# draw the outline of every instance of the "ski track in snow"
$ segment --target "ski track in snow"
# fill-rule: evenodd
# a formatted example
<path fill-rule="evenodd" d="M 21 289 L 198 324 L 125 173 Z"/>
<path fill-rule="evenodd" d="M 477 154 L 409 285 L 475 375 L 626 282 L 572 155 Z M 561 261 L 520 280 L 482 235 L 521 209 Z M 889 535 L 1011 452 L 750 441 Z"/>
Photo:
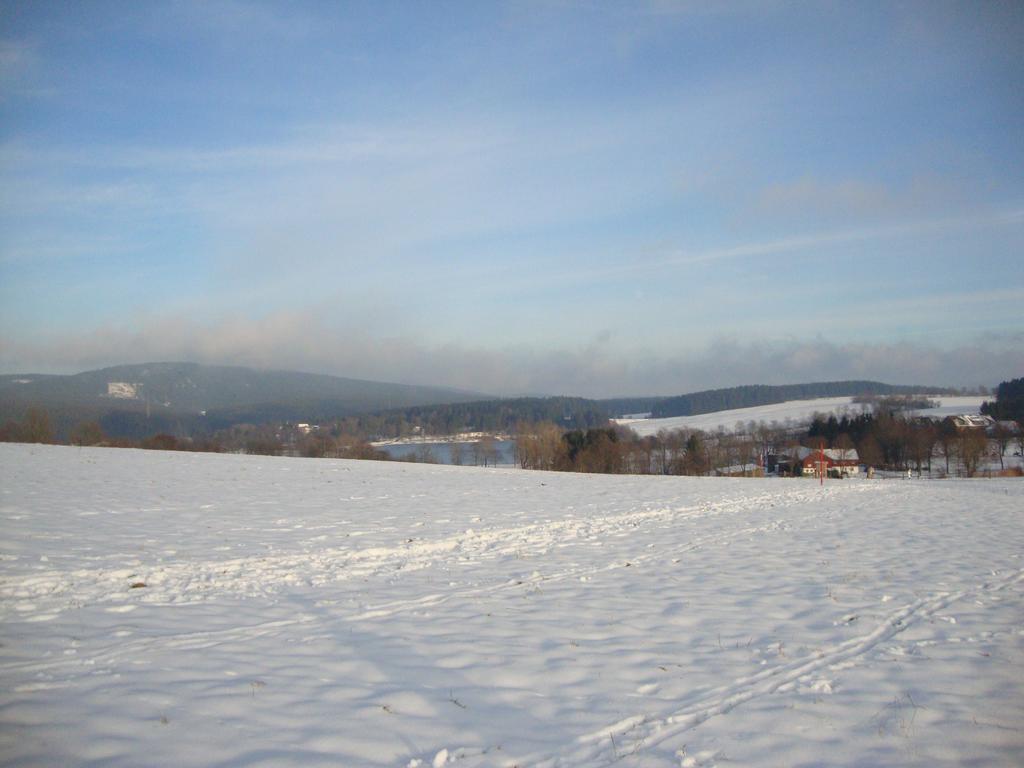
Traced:
<path fill-rule="evenodd" d="M 718 765 L 1014 765 L 1024 746 L 1024 648 L 1022 498 L 1020 482 L 845 482 L 609 477 L 349 462 L 0 446 L 0 620 L 0 765 L 362 765 L 562 768 L 622 764 L 638 768 L 693 768 Z"/>
<path fill-rule="evenodd" d="M 631 755 L 691 729 L 714 717 L 726 714 L 752 699 L 779 691 L 822 670 L 861 656 L 905 630 L 915 622 L 929 618 L 952 604 L 977 592 L 991 592 L 998 591 L 1024 580 L 1024 569 L 971 590 L 939 594 L 917 601 L 890 614 L 872 632 L 819 652 L 813 659 L 798 659 L 790 663 L 770 668 L 750 677 L 741 678 L 682 708 L 659 716 L 639 714 L 579 737 L 575 748 L 557 756 L 533 756 L 522 761 L 524 765 L 540 768 L 560 768 L 564 766 L 603 765 L 619 762 L 622 753 Z M 614 738 L 619 736 L 618 747 Z"/>
<path fill-rule="evenodd" d="M 768 505 L 779 507 L 826 499 L 838 491 L 832 488 L 765 493 L 710 502 L 691 507 L 610 514 L 459 533 L 438 539 L 413 540 L 393 545 L 360 549 L 353 545 L 292 554 L 266 554 L 197 563 L 187 562 L 154 565 L 138 562 L 131 568 L 58 570 L 43 569 L 14 581 L 0 580 L 0 599 L 31 601 L 42 614 L 51 617 L 62 611 L 76 609 L 84 603 L 107 602 L 123 598 L 127 580 L 147 584 L 141 603 L 159 604 L 198 601 L 227 592 L 243 596 L 265 595 L 295 585 L 322 586 L 331 582 L 368 578 L 383 572 L 412 571 L 430 567 L 453 556 L 475 562 L 512 557 L 540 557 L 557 544 L 601 541 L 644 526 L 671 527 L 682 521 L 697 523 L 704 518 L 739 514 Z M 696 538 L 680 551 L 692 550 L 705 544 L 767 530 L 765 525 Z M 364 618 L 401 609 L 394 605 L 370 608 Z M 590 573 L 622 566 L 615 563 L 586 570 Z M 878 491 L 880 486 L 856 486 L 858 492 Z M 550 578 L 576 577 L 580 571 L 570 571 Z"/>

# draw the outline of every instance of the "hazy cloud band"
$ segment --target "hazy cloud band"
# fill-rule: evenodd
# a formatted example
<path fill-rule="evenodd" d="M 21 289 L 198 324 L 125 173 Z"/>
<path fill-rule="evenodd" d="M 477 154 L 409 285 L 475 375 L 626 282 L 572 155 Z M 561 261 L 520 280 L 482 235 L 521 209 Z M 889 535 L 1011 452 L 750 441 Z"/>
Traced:
<path fill-rule="evenodd" d="M 177 317 L 154 318 L 136 329 L 106 328 L 57 339 L 39 339 L 32 343 L 4 341 L 0 347 L 0 367 L 7 372 L 71 372 L 118 364 L 168 360 L 312 371 L 365 379 L 449 386 L 501 395 L 530 394 L 570 394 L 588 396 L 675 394 L 702 389 L 753 383 L 771 384 L 855 378 L 949 386 L 993 386 L 1024 371 L 1024 333 L 985 334 L 970 344 L 947 348 L 909 342 L 883 343 L 837 343 L 820 338 L 716 339 L 701 349 L 681 350 L 677 355 L 627 354 L 613 348 L 607 334 L 575 347 L 538 352 L 519 345 L 496 349 L 453 344 L 432 344 L 409 337 L 383 338 L 330 326 L 310 313 L 276 313 L 254 320 L 246 318 L 226 319 L 204 324 Z"/>

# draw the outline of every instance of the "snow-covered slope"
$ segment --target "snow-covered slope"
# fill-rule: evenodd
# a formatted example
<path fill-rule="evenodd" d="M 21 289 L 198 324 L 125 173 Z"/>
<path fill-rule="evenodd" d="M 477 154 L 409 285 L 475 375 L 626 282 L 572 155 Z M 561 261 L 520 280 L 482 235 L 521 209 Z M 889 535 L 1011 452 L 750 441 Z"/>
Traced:
<path fill-rule="evenodd" d="M 720 428 L 733 431 L 737 423 L 759 422 L 784 424 L 789 423 L 796 425 L 810 422 L 815 414 L 859 414 L 864 406 L 853 403 L 852 397 L 836 397 L 789 401 L 782 403 L 696 415 L 655 419 L 620 419 L 618 423 L 628 426 L 642 436 L 652 435 L 663 429 L 670 431 L 683 428 L 715 431 Z M 982 403 L 986 398 L 978 396 L 952 397 L 943 396 L 933 398 L 940 403 L 940 407 L 920 412 L 932 416 L 943 416 L 966 413 L 977 413 Z"/>
<path fill-rule="evenodd" d="M 916 413 L 934 418 L 944 418 L 948 416 L 966 414 L 976 414 L 980 412 L 981 405 L 992 398 L 977 396 L 964 396 L 960 397 L 945 397 L 935 398 L 939 403 L 938 407 L 921 410 Z"/>
<path fill-rule="evenodd" d="M 1024 750 L 1024 485 L 1019 481 L 812 481 L 596 476 L 418 465 L 0 445 L 0 762 L 5 765 L 120 766 L 574 766 L 1017 765 Z"/>

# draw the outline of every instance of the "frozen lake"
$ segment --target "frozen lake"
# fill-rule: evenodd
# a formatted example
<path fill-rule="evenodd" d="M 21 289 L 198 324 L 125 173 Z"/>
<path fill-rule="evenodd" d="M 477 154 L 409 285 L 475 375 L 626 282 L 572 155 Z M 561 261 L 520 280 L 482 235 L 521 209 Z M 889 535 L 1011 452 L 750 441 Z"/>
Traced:
<path fill-rule="evenodd" d="M 457 464 L 472 466 L 478 462 L 483 465 L 483 460 L 477 456 L 477 444 L 472 442 L 410 442 L 408 443 L 392 443 L 377 445 L 378 449 L 386 452 L 395 459 L 402 459 L 411 456 L 421 459 L 430 459 L 432 463 L 436 463 L 448 465 Z M 494 447 L 497 452 L 497 466 L 515 466 L 515 440 L 498 440 L 494 442 Z M 459 461 L 456 461 L 453 452 L 453 445 L 458 452 Z M 488 466 L 493 464 L 488 460 Z"/>

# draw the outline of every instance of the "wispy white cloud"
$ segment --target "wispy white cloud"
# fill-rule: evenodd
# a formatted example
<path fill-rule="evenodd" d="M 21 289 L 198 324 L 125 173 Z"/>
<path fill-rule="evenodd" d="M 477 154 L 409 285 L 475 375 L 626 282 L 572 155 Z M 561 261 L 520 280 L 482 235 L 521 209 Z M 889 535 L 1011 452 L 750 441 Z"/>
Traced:
<path fill-rule="evenodd" d="M 104 198 L 120 206 L 125 226 L 175 214 L 206 229 L 210 260 L 220 261 L 232 275 L 247 267 L 249 283 L 286 263 L 290 274 L 301 264 L 336 275 L 352 260 L 393 259 L 397 253 L 412 254 L 443 242 L 490 238 L 484 249 L 505 249 L 503 238 L 530 236 L 546 228 L 577 229 L 623 213 L 670 189 L 679 171 L 651 174 L 647 157 L 635 154 L 631 138 L 640 129 L 668 133 L 679 115 L 661 104 L 615 114 L 595 114 L 585 127 L 554 112 L 529 117 L 509 114 L 421 115 L 368 125 L 333 123 L 293 127 L 273 141 L 212 147 L 115 145 L 54 148 L 14 139 L 0 148 L 0 182 L 13 203 L 9 210 L 67 211 Z M 703 109 L 711 114 L 731 113 L 733 99 L 704 93 Z M 547 254 L 557 262 L 564 252 Z"/>
<path fill-rule="evenodd" d="M 578 272 L 555 274 L 553 279 L 572 280 L 597 280 L 642 273 L 652 273 L 671 268 L 792 253 L 806 252 L 831 246 L 946 232 L 1016 228 L 1024 221 L 1024 211 L 1014 206 L 995 210 L 983 210 L 972 213 L 936 218 L 912 220 L 894 224 L 822 231 L 708 249 L 661 249 L 641 254 L 622 254 L 622 258 L 614 265 L 590 270 L 582 275 Z"/>
<path fill-rule="evenodd" d="M 997 328 L 1015 324 L 1013 263 L 1023 237 L 1017 137 L 1008 128 L 1021 101 L 988 84 L 1018 70 L 1019 53 L 964 47 L 941 79 L 931 71 L 960 32 L 925 18 L 938 43 L 922 58 L 889 29 L 887 14 L 833 5 L 796 13 L 790 5 L 669 3 L 466 6 L 454 26 L 435 8 L 224 2 L 176 2 L 156 8 L 77 6 L 60 15 L 26 12 L 11 33 L 39 43 L 0 50 L 0 67 L 39 69 L 21 84 L 59 84 L 68 91 L 44 109 L 18 101 L 0 144 L 0 309 L 8 336 L 29 351 L 42 329 L 62 327 L 89 348 L 82 331 L 115 316 L 136 317 L 140 307 L 173 318 L 215 350 L 165 329 L 133 337 L 122 329 L 95 332 L 126 349 L 211 357 L 214 352 L 268 360 L 246 329 L 260 327 L 269 340 L 298 307 L 323 307 L 321 326 L 355 328 L 371 361 L 383 338 L 416 338 L 392 357 L 430 365 L 416 350 L 453 348 L 449 370 L 491 370 L 513 390 L 539 386 L 540 374 L 519 375 L 502 361 L 517 359 L 530 371 L 557 369 L 537 362 L 559 354 L 590 375 L 600 370 L 625 386 L 641 346 L 668 360 L 679 339 L 748 332 L 768 316 L 789 328 L 809 317 L 835 338 L 885 338 L 881 317 L 900 322 L 889 337 L 937 338 L 951 325 Z M 829 283 L 802 266 L 839 255 L 852 271 Z M 616 335 L 584 354 L 584 341 L 608 326 Z M 988 274 L 1004 275 L 998 291 L 983 298 Z M 297 338 L 273 348 L 282 355 L 305 348 Z M 311 351 L 301 359 L 328 366 L 338 361 Z M 416 375 L 397 364 L 379 367 L 387 375 Z M 963 103 L 946 103 L 940 95 L 955 90 Z"/>
<path fill-rule="evenodd" d="M 395 126 L 324 125 L 296 129 L 276 141 L 244 144 L 232 143 L 222 146 L 193 147 L 181 144 L 171 146 L 101 145 L 66 148 L 34 146 L 24 141 L 10 141 L 0 147 L 0 167 L 24 172 L 54 167 L 185 174 L 190 173 L 217 173 L 244 170 L 289 169 L 349 163 L 370 159 L 397 161 L 439 153 L 450 155 L 458 151 L 469 153 L 494 146 L 491 140 L 481 141 L 481 134 L 471 135 L 467 132 L 405 129 Z"/>
<path fill-rule="evenodd" d="M 1018 222 L 1020 211 L 1014 210 L 985 211 L 938 218 L 912 220 L 890 225 L 870 226 L 813 233 L 728 247 L 689 252 L 681 251 L 660 261 L 657 266 L 681 265 L 754 256 L 763 256 L 808 250 L 823 246 L 900 237 L 911 235 L 960 230 L 971 230 L 1001 227 Z"/>

